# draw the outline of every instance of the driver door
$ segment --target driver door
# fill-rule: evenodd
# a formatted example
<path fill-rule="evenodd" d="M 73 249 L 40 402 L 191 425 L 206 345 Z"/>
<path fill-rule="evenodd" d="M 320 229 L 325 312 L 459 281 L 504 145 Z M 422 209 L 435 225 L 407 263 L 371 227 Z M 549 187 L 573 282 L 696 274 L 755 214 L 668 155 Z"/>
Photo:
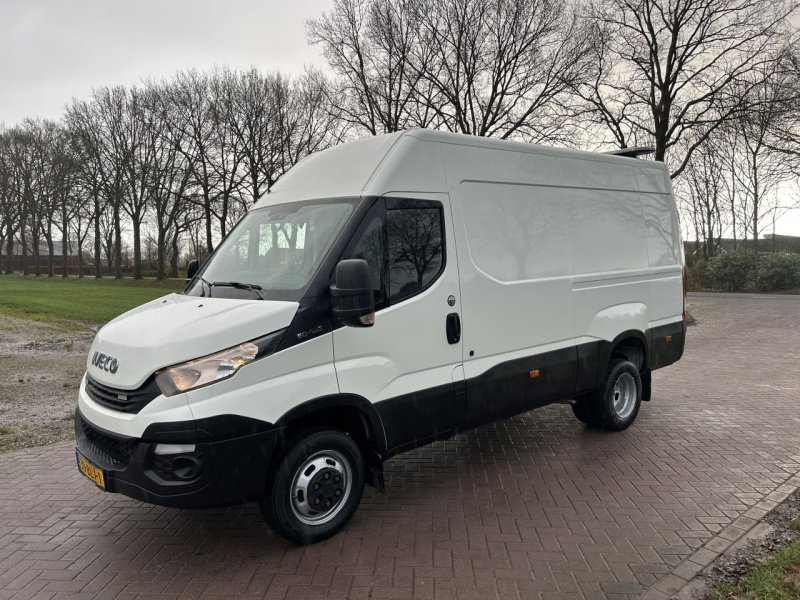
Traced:
<path fill-rule="evenodd" d="M 333 332 L 335 366 L 341 394 L 357 394 L 373 403 L 382 419 L 386 434 L 386 447 L 390 454 L 405 450 L 451 434 L 457 425 L 456 390 L 463 390 L 463 354 L 460 331 L 460 293 L 454 238 L 447 195 L 434 194 L 414 199 L 388 197 L 377 199 L 354 235 L 342 258 L 362 258 L 369 264 L 376 305 L 375 325 L 366 328 L 338 327 Z"/>

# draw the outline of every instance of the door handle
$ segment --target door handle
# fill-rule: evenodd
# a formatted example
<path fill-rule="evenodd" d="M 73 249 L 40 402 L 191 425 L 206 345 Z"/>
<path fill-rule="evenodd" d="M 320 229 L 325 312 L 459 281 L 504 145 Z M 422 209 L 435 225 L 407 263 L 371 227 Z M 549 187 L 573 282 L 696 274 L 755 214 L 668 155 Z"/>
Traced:
<path fill-rule="evenodd" d="M 460 341 L 461 331 L 461 326 L 459 314 L 454 312 L 447 315 L 446 322 L 446 331 L 447 339 L 449 344 L 455 344 Z"/>

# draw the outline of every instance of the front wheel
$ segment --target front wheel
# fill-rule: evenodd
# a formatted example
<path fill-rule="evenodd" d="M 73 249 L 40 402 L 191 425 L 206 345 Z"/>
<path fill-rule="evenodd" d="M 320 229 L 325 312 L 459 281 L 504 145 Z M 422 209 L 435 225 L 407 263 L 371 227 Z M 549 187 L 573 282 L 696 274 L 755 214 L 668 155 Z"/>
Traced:
<path fill-rule="evenodd" d="M 310 544 L 332 536 L 345 526 L 355 512 L 362 496 L 364 484 L 364 469 L 362 455 L 358 445 L 347 435 L 339 431 L 325 430 L 302 435 L 287 447 L 278 462 L 272 482 L 268 482 L 267 490 L 259 505 L 265 520 L 275 532 L 296 543 Z"/>

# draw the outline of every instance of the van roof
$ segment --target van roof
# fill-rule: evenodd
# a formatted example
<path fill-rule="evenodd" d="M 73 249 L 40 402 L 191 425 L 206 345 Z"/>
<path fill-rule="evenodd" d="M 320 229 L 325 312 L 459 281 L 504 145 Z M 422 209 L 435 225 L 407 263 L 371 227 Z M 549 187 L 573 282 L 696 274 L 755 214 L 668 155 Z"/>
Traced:
<path fill-rule="evenodd" d="M 666 172 L 664 163 L 592 152 L 425 129 L 413 129 L 367 137 L 352 141 L 306 156 L 281 177 L 269 194 L 262 197 L 255 206 L 260 206 L 282 202 L 320 198 L 355 197 L 370 195 L 380 195 L 394 191 L 448 192 L 440 153 L 435 145 L 429 142 L 467 147 L 577 159 Z"/>

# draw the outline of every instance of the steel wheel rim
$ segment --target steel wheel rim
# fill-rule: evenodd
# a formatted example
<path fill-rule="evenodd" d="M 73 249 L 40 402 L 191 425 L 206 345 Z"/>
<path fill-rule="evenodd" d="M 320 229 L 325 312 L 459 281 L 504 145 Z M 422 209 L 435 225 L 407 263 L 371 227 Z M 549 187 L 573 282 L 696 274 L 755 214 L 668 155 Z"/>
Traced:
<path fill-rule="evenodd" d="M 625 419 L 629 417 L 633 411 L 636 404 L 637 392 L 636 382 L 633 376 L 629 373 L 622 373 L 616 380 L 612 393 L 612 403 L 613 409 L 618 418 Z"/>
<path fill-rule="evenodd" d="M 289 493 L 293 513 L 303 523 L 309 525 L 320 525 L 328 522 L 341 512 L 352 492 L 352 471 L 348 462 L 341 453 L 333 450 L 323 450 L 312 455 L 300 466 L 294 475 Z M 342 478 L 337 482 L 336 477 Z M 341 493 L 336 495 L 338 489 Z M 325 477 L 326 472 L 330 477 Z"/>

